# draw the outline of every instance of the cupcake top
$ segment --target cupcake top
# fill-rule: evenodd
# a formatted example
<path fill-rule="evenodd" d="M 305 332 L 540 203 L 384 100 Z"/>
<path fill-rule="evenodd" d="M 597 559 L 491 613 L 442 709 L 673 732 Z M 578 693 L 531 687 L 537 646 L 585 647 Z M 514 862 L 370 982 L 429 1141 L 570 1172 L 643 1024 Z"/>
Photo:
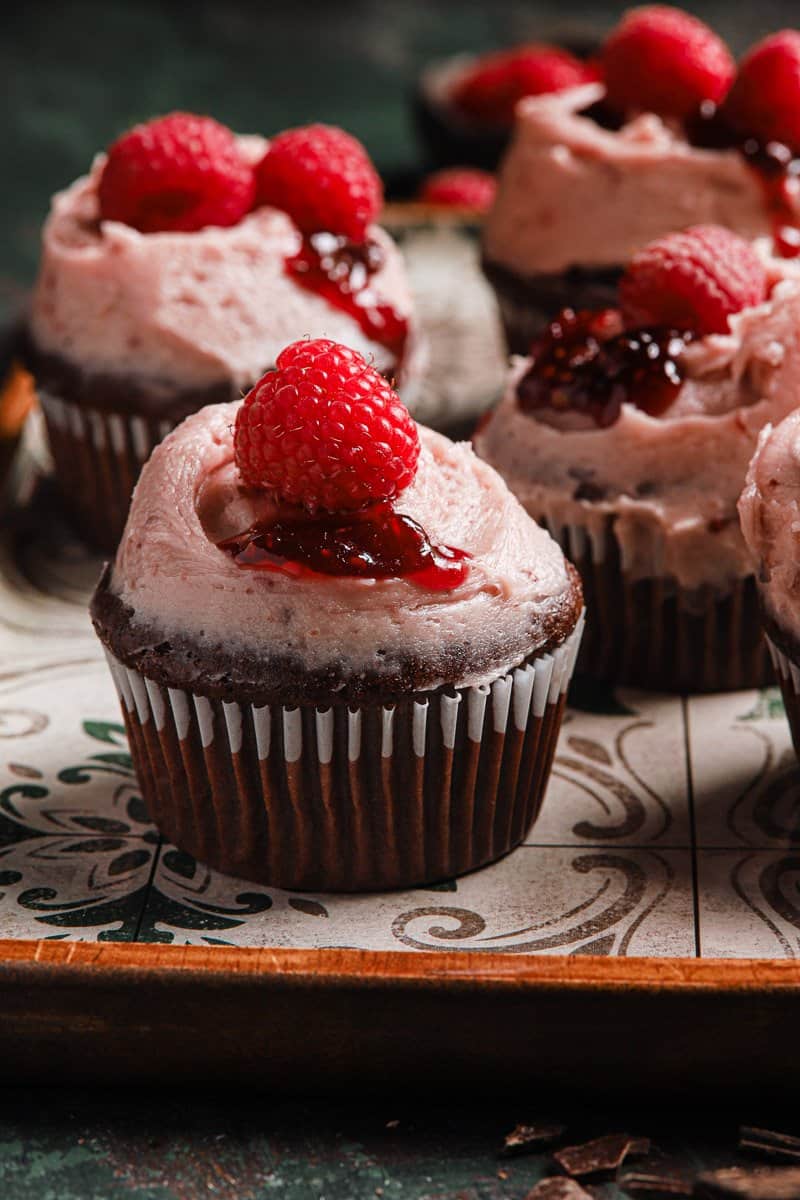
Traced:
<path fill-rule="evenodd" d="M 723 588 L 752 571 L 736 517 L 736 503 L 760 429 L 794 409 L 800 390 L 800 266 L 770 256 L 766 245 L 753 248 L 725 230 L 706 227 L 661 239 L 636 256 L 620 286 L 622 310 L 562 315 L 534 345 L 532 358 L 515 360 L 503 402 L 475 439 L 478 452 L 499 470 L 528 511 L 558 529 L 575 524 L 587 530 L 600 550 L 610 523 L 621 548 L 624 569 L 631 577 L 670 576 L 689 589 L 707 584 Z"/>
<path fill-rule="evenodd" d="M 800 122 L 791 114 L 800 108 L 800 35 L 775 35 L 783 40 L 776 49 L 773 38 L 752 49 L 737 71 L 724 45 L 705 25 L 678 10 L 657 6 L 633 10 L 610 36 L 598 57 L 600 82 L 519 102 L 514 137 L 500 173 L 497 197 L 484 231 L 485 260 L 523 277 L 544 273 L 561 273 L 573 267 L 605 269 L 624 265 L 644 244 L 668 232 L 696 223 L 723 224 L 745 237 L 771 236 L 788 256 L 800 250 L 800 199 L 795 180 L 800 147 Z"/>
<path fill-rule="evenodd" d="M 134 148 L 151 172 L 160 171 L 161 200 L 180 187 L 156 153 L 166 154 L 155 134 L 180 113 L 135 130 L 96 160 L 89 175 L 55 197 L 44 229 L 41 267 L 32 303 L 29 330 L 40 378 L 52 376 L 62 391 L 72 382 L 85 397 L 89 378 L 103 380 L 94 398 L 101 405 L 105 382 L 117 383 L 157 412 L 174 391 L 234 396 L 253 384 L 292 337 L 326 332 L 369 354 L 379 369 L 395 372 L 404 356 L 412 303 L 401 257 L 391 238 L 371 221 L 380 203 L 379 182 L 361 147 L 341 131 L 318 127 L 284 133 L 272 140 L 228 135 L 227 156 L 236 158 L 233 179 L 226 178 L 222 202 L 216 194 L 182 220 L 176 220 L 166 200 L 157 208 L 151 196 L 137 197 L 138 176 L 118 148 L 137 135 Z M 297 156 L 309 154 L 309 141 L 318 154 L 319 171 L 341 176 L 341 156 L 355 159 L 372 192 L 366 205 L 348 194 L 340 204 L 330 179 L 325 211 L 308 210 L 304 193 L 325 191 L 291 175 Z M 198 191 L 211 188 L 207 171 L 191 184 Z M 208 151 L 209 157 L 222 154 L 216 143 Z M 238 204 L 230 207 L 231 187 Z"/>
<path fill-rule="evenodd" d="M 289 347 L 244 403 L 208 407 L 189 418 L 155 450 L 140 479 L 116 560 L 95 598 L 93 612 L 100 635 L 122 661 L 151 677 L 207 695 L 246 695 L 261 702 L 324 703 L 373 697 L 386 701 L 441 686 L 488 683 L 528 657 L 562 642 L 575 625 L 581 608 L 580 586 L 555 542 L 531 521 L 495 472 L 468 448 L 413 423 L 385 381 L 352 351 L 320 340 Z"/>
<path fill-rule="evenodd" d="M 795 411 L 776 426 L 767 426 L 762 430 L 756 451 L 749 466 L 746 483 L 738 505 L 742 531 L 754 565 L 770 634 L 795 655 L 800 644 L 800 411 Z"/>

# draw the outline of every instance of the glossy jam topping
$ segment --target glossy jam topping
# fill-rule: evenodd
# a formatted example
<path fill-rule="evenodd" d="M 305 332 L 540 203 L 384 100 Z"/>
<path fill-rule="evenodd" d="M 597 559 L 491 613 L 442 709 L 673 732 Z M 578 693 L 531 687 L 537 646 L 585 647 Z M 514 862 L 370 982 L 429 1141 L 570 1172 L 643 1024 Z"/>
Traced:
<path fill-rule="evenodd" d="M 623 402 L 631 403 L 652 416 L 660 416 L 675 399 L 683 379 L 681 355 L 692 334 L 665 328 L 648 328 L 630 331 L 622 329 L 620 314 L 613 308 L 596 312 L 564 309 L 531 346 L 532 365 L 518 385 L 518 401 L 523 412 L 534 412 L 548 409 L 554 412 L 574 413 L 587 417 L 602 429 L 611 425 L 618 419 Z"/>
<path fill-rule="evenodd" d="M 764 142 L 752 137 L 743 137 L 729 126 L 720 112 L 713 104 L 705 104 L 686 130 L 691 142 L 699 147 L 713 149 L 738 149 L 759 179 L 770 215 L 776 252 L 783 257 L 791 258 L 800 255 L 800 227 L 796 210 L 797 200 L 800 193 L 800 154 L 782 143 L 774 141 Z"/>
<path fill-rule="evenodd" d="M 299 252 L 286 260 L 286 272 L 300 285 L 322 296 L 331 306 L 346 312 L 358 322 L 367 337 L 388 349 L 401 363 L 408 335 L 408 321 L 380 297 L 373 285 L 372 277 L 383 266 L 384 254 L 377 242 L 354 243 L 341 236 L 321 232 L 306 237 Z"/>
<path fill-rule="evenodd" d="M 404 578 L 421 587 L 436 591 L 453 590 L 467 578 L 469 555 L 464 551 L 432 543 L 420 525 L 408 516 L 397 513 L 390 503 L 380 503 L 352 513 L 325 513 L 312 515 L 298 510 L 281 511 L 272 521 L 258 524 L 243 534 L 219 543 L 219 548 L 232 555 L 237 565 L 247 569 L 276 571 L 299 577 L 318 575 L 349 576 L 377 579 Z"/>

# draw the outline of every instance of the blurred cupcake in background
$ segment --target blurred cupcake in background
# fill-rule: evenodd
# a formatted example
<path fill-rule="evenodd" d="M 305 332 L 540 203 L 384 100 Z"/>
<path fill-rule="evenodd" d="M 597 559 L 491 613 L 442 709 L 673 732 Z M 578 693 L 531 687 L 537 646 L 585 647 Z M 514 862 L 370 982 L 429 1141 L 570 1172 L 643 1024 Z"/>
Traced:
<path fill-rule="evenodd" d="M 579 39 L 564 46 L 542 43 L 530 43 L 482 55 L 458 55 L 429 65 L 421 75 L 414 98 L 415 121 L 427 157 L 434 164 L 442 166 L 465 164 L 489 170 L 496 167 L 511 135 L 516 104 L 525 97 L 573 88 L 597 79 L 595 67 L 585 60 L 596 45 L 588 39 Z"/>
<path fill-rule="evenodd" d="M 533 518 L 546 525 L 581 571 L 587 603 L 587 631 L 579 669 L 596 678 L 654 689 L 708 691 L 763 685 L 771 676 L 761 637 L 753 567 L 739 527 L 736 505 L 761 428 L 794 410 L 800 390 L 800 264 L 769 256 L 769 243 L 755 247 L 722 227 L 704 226 L 665 236 L 636 254 L 620 283 L 616 308 L 561 312 L 533 344 L 530 357 L 515 360 L 503 402 L 476 435 L 476 450 L 498 470 Z"/>
<path fill-rule="evenodd" d="M 84 536 L 100 549 L 112 550 L 121 534 L 136 477 L 154 445 L 185 416 L 208 403 L 237 399 L 274 362 L 281 347 L 295 337 L 330 334 L 364 352 L 386 376 L 413 390 L 420 349 L 402 259 L 391 238 L 374 223 L 382 206 L 382 185 L 362 146 L 345 132 L 322 124 L 288 131 L 270 140 L 236 136 L 211 118 L 175 113 L 132 129 L 96 160 L 89 174 L 55 197 L 43 234 L 42 261 L 30 311 L 25 354 L 41 397 L 57 478 L 69 509 Z"/>
<path fill-rule="evenodd" d="M 700 223 L 724 225 L 747 239 L 770 236 L 778 253 L 792 258 L 800 249 L 800 117 L 800 35 L 787 30 L 754 47 L 737 68 L 724 42 L 705 24 L 681 10 L 658 5 L 631 10 L 611 33 L 598 54 L 598 82 L 526 98 L 518 102 L 513 140 L 499 172 L 497 196 L 484 228 L 483 264 L 498 297 L 510 350 L 523 354 L 548 320 L 564 307 L 595 308 L 615 304 L 616 285 L 627 263 L 643 246 L 669 232 Z"/>
<path fill-rule="evenodd" d="M 529 518 L 495 472 L 461 444 L 416 424 L 386 381 L 355 352 L 326 339 L 291 344 L 243 402 L 209 406 L 185 420 L 155 451 L 144 469 L 115 561 L 103 574 L 91 611 L 118 688 L 135 764 L 148 809 L 166 836 L 189 853 L 227 872 L 281 887 L 348 890 L 413 886 L 470 870 L 507 852 L 522 840 L 543 799 L 582 626 L 581 582 L 553 539 Z"/>
<path fill-rule="evenodd" d="M 748 472 L 746 485 L 739 502 L 739 511 L 744 538 L 752 557 L 758 588 L 764 629 L 781 688 L 796 752 L 800 755 L 800 411 L 795 411 L 775 427 L 769 426 L 763 430 Z"/>

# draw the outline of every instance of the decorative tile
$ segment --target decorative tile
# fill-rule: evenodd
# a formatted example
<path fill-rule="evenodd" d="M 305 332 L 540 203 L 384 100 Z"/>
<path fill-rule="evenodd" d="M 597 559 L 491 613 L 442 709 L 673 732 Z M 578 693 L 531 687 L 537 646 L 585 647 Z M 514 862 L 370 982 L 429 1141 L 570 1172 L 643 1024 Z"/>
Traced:
<path fill-rule="evenodd" d="M 364 949 L 505 951 L 514 954 L 695 955 L 690 852 L 522 847 L 497 864 L 448 884 L 396 893 L 345 896 L 294 894 L 230 880 L 168 846 L 161 855 L 140 936 L 155 941 L 256 946 L 353 947 Z"/>
<path fill-rule="evenodd" d="M 699 847 L 759 847 L 800 846 L 800 776 L 778 688 L 689 698 L 687 707 L 697 842 Z"/>
<path fill-rule="evenodd" d="M 0 685 L 0 937 L 68 937 L 81 940 L 131 940 L 136 936 L 151 877 L 159 839 L 143 808 L 121 724 L 116 719 L 116 700 L 104 662 L 94 661 L 79 667 L 63 665 L 21 674 L 10 669 Z"/>
<path fill-rule="evenodd" d="M 596 687 L 577 687 L 562 730 L 552 776 L 541 814 L 526 840 L 529 844 L 546 845 L 583 844 L 688 846 L 691 842 L 682 701 L 678 698 L 623 690 L 618 693 Z"/>
<path fill-rule="evenodd" d="M 741 849 L 737 851 L 709 850 L 698 853 L 698 877 L 700 940 L 703 957 L 800 958 L 800 853 L 793 851 L 780 853 Z"/>

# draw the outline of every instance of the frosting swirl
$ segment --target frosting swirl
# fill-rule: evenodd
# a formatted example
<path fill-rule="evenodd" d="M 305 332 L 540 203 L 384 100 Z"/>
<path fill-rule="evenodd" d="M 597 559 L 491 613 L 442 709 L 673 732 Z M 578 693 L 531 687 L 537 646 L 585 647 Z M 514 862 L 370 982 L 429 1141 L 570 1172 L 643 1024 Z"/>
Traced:
<path fill-rule="evenodd" d="M 397 676 L 403 661 L 425 665 L 425 688 L 451 683 L 461 686 L 491 681 L 533 653 L 562 640 L 573 629 L 581 606 L 580 589 L 557 544 L 527 516 L 496 473 L 470 449 L 420 426 L 421 454 L 416 478 L 396 502 L 397 511 L 412 517 L 436 543 L 459 547 L 471 556 L 466 579 L 451 591 L 433 590 L 403 578 L 373 579 L 339 575 L 298 580 L 279 573 L 243 571 L 217 543 L 268 517 L 273 503 L 265 493 L 244 487 L 234 465 L 232 432 L 237 404 L 211 405 L 190 417 L 155 450 L 138 483 L 110 581 L 110 590 L 130 612 L 130 621 L 145 645 L 187 635 L 200 647 L 228 647 L 231 652 L 263 662 L 290 656 L 301 672 L 321 673 L 333 667 L 340 681 Z"/>

